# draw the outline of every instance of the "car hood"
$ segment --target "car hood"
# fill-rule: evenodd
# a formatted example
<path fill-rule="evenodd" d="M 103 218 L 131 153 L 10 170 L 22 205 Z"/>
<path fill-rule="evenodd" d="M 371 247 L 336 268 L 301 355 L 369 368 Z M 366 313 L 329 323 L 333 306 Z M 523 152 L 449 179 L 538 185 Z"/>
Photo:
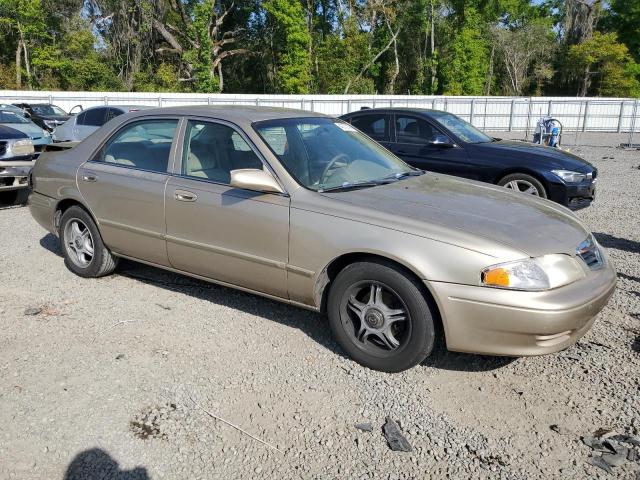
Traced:
<path fill-rule="evenodd" d="M 0 124 L 0 140 L 17 139 L 29 138 L 26 134 L 20 131 L 10 127 L 6 125 Z"/>
<path fill-rule="evenodd" d="M 503 156 L 515 156 L 546 163 L 551 168 L 563 169 L 577 171 L 584 173 L 595 169 L 595 167 L 580 157 L 564 150 L 521 141 L 501 140 L 489 143 L 475 144 L 471 145 L 471 150 L 478 149 L 486 153 L 490 152 L 496 155 Z"/>
<path fill-rule="evenodd" d="M 37 139 L 41 138 L 45 136 L 43 129 L 32 123 L 19 124 L 17 123 L 7 124 L 12 128 L 21 131 L 29 137 L 33 139 Z"/>
<path fill-rule="evenodd" d="M 487 184 L 465 180 L 445 175 L 427 173 L 418 177 L 409 178 L 385 185 L 356 190 L 322 194 L 333 199 L 367 209 L 368 216 L 379 219 L 380 225 L 385 227 L 403 229 L 401 225 L 408 221 L 413 225 L 420 224 L 416 233 L 453 244 L 450 238 L 446 238 L 446 231 L 457 231 L 453 238 L 460 238 L 460 231 L 466 236 L 465 247 L 473 248 L 474 238 L 478 238 L 478 251 L 484 250 L 488 240 L 507 246 L 533 257 L 551 253 L 574 253 L 578 244 L 587 238 L 589 233 L 572 212 L 552 202 Z M 433 226 L 438 226 L 439 234 L 433 235 Z"/>

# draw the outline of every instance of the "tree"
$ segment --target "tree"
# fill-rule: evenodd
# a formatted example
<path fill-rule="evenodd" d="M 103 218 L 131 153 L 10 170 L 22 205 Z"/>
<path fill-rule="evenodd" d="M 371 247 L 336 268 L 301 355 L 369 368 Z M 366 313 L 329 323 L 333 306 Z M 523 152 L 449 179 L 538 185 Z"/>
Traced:
<path fill-rule="evenodd" d="M 493 34 L 498 51 L 509 81 L 506 90 L 509 95 L 521 95 L 533 79 L 543 81 L 548 75 L 548 60 L 555 48 L 554 35 L 549 26 L 542 23 L 532 23 L 513 29 L 495 28 Z M 538 75 L 532 76 L 532 70 L 536 70 Z"/>
<path fill-rule="evenodd" d="M 631 57 L 626 46 L 618 42 L 616 33 L 603 34 L 596 31 L 590 39 L 578 45 L 571 46 L 568 51 L 568 61 L 571 68 L 580 80 L 578 95 L 584 97 L 591 91 L 598 95 L 625 96 L 639 95 L 640 86 L 637 74 L 637 66 Z M 595 82 L 595 87 L 591 85 Z"/>
<path fill-rule="evenodd" d="M 482 95 L 489 64 L 489 48 L 487 40 L 477 25 L 481 24 L 479 14 L 472 8 L 468 7 L 464 11 L 461 27 L 453 31 L 451 41 L 440 49 L 439 73 L 441 89 L 440 93 L 450 95 Z"/>
<path fill-rule="evenodd" d="M 263 5 L 271 30 L 271 52 L 275 69 L 275 77 L 278 90 L 284 93 L 308 93 L 311 80 L 311 65 L 309 49 L 311 38 L 305 22 L 302 6 L 299 0 L 266 0 Z"/>
<path fill-rule="evenodd" d="M 610 8 L 603 22 L 609 30 L 617 32 L 618 38 L 622 39 L 629 49 L 630 53 L 636 62 L 640 62 L 640 0 L 610 0 Z"/>
<path fill-rule="evenodd" d="M 32 50 L 39 42 L 44 40 L 46 36 L 46 26 L 43 11 L 40 0 L 0 0 L 0 27 L 10 35 L 14 37 L 16 84 L 17 88 L 22 88 L 22 68 L 24 64 L 28 86 L 32 87 L 31 56 Z"/>

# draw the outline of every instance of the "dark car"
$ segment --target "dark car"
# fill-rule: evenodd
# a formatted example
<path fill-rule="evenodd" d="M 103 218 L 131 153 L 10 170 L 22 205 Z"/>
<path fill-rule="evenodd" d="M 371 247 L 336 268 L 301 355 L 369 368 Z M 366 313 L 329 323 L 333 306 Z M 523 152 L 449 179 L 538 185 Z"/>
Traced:
<path fill-rule="evenodd" d="M 503 140 L 490 137 L 455 115 L 437 110 L 396 108 L 392 109 L 366 109 L 348 114 L 341 117 L 374 139 L 411 165 L 422 169 L 490 183 L 549 199 L 575 210 L 589 206 L 594 199 L 597 171 L 594 166 L 577 156 L 559 149 L 518 141 Z"/>
<path fill-rule="evenodd" d="M 14 105 L 22 109 L 27 113 L 29 117 L 34 123 L 47 131 L 52 132 L 57 127 L 67 121 L 71 116 L 61 108 L 55 105 L 49 104 L 23 103 L 16 103 Z"/>

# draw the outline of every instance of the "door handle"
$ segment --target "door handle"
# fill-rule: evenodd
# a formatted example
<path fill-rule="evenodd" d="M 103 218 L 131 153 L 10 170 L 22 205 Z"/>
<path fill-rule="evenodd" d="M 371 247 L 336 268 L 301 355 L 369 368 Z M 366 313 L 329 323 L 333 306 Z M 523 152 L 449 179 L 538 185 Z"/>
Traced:
<path fill-rule="evenodd" d="M 86 182 L 96 182 L 97 180 L 97 176 L 94 174 L 85 174 L 82 176 L 82 180 Z"/>
<path fill-rule="evenodd" d="M 197 200 L 197 196 L 195 193 L 187 191 L 181 190 L 176 190 L 174 195 L 176 200 L 187 202 L 194 202 Z"/>

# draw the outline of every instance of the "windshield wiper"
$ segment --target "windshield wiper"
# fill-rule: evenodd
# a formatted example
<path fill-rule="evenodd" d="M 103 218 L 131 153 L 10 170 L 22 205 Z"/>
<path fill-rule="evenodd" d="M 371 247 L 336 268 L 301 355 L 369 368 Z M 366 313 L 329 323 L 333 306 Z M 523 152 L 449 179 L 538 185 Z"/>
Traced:
<path fill-rule="evenodd" d="M 350 182 L 345 182 L 339 185 L 331 187 L 318 189 L 317 192 L 322 193 L 336 191 L 344 191 L 353 189 L 370 187 L 375 186 L 381 185 L 385 183 L 389 183 L 388 181 L 374 180 L 372 181 Z"/>
<path fill-rule="evenodd" d="M 317 190 L 319 193 L 335 191 L 342 191 L 359 188 L 363 188 L 387 184 L 409 176 L 415 176 L 425 173 L 421 170 L 412 170 L 407 172 L 396 173 L 379 179 L 373 180 L 354 182 L 345 182 L 339 185 L 333 187 L 323 188 Z"/>

